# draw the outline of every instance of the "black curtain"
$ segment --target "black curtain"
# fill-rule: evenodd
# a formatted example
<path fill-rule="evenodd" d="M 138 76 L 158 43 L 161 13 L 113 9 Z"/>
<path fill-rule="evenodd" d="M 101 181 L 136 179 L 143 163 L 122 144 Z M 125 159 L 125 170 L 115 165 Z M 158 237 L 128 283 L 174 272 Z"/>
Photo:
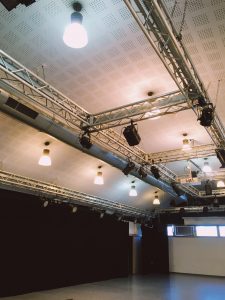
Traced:
<path fill-rule="evenodd" d="M 156 273 L 166 274 L 169 273 L 169 265 L 168 244 L 168 240 L 166 232 L 166 226 L 159 224 L 151 228 L 142 226 L 142 270 L 143 274 Z"/>
<path fill-rule="evenodd" d="M 0 190 L 0 236 L 1 240 L 0 251 L 0 273 L 1 277 L 0 292 L 0 296 L 7 296 L 45 289 L 55 288 L 82 283 L 108 279 L 115 277 L 128 276 L 128 223 L 119 222 L 111 216 L 105 216 L 101 219 L 98 214 L 86 208 L 80 207 L 76 213 L 72 214 L 69 206 L 63 204 L 53 205 L 49 204 L 45 209 L 41 204 L 39 197 L 5 190 Z"/>

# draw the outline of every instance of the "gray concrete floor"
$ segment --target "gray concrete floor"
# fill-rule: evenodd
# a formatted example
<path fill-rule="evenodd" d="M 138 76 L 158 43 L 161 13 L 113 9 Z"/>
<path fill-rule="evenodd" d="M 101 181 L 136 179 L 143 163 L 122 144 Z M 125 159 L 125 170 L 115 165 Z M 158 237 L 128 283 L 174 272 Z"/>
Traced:
<path fill-rule="evenodd" d="M 200 276 L 176 274 L 172 274 L 168 276 L 135 276 L 127 278 L 122 278 L 99 282 L 86 284 L 46 291 L 37 292 L 13 297 L 1 298 L 7 300 L 70 300 L 123 300 L 127 299 L 132 300 L 208 300 L 225 300 L 225 278 L 217 277 Z"/>

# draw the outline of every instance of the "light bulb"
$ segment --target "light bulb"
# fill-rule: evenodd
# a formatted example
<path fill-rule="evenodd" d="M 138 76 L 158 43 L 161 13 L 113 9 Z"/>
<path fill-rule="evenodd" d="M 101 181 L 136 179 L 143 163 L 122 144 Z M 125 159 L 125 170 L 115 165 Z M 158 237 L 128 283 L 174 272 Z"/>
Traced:
<path fill-rule="evenodd" d="M 103 173 L 99 171 L 98 173 L 97 171 L 97 174 L 94 180 L 94 184 L 99 185 L 103 185 L 104 183 L 104 179 L 102 174 Z"/>
<path fill-rule="evenodd" d="M 220 180 L 217 182 L 217 188 L 221 188 L 225 187 L 225 185 L 224 181 Z"/>
<path fill-rule="evenodd" d="M 50 151 L 49 149 L 44 149 L 43 152 L 42 156 L 40 158 L 38 164 L 42 166 L 51 166 L 51 159 L 49 155 Z"/>
<path fill-rule="evenodd" d="M 132 185 L 129 193 L 129 196 L 134 197 L 138 196 L 137 195 L 137 192 L 134 185 L 133 186 Z"/>
<path fill-rule="evenodd" d="M 212 172 L 212 171 L 211 167 L 210 167 L 208 162 L 206 161 L 205 160 L 204 165 L 202 169 L 203 172 L 207 173 Z"/>
<path fill-rule="evenodd" d="M 182 150 L 185 151 L 191 150 L 192 146 L 191 148 L 190 140 L 188 139 L 183 139 L 183 143 Z"/>
<path fill-rule="evenodd" d="M 64 32 L 63 39 L 64 43 L 69 47 L 74 48 L 82 48 L 86 46 L 88 42 L 88 38 L 86 30 L 81 23 L 71 23 L 66 27 Z"/>

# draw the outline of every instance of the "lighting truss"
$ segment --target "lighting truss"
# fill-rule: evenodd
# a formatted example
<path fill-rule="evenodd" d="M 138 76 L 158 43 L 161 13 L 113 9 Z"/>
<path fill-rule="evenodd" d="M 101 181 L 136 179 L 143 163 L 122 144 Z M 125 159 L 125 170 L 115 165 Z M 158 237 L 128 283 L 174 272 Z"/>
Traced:
<path fill-rule="evenodd" d="M 180 91 L 175 91 L 170 93 L 156 97 L 143 100 L 109 110 L 95 114 L 90 117 L 90 122 L 91 132 L 103 130 L 115 127 L 130 124 L 131 118 L 133 122 L 136 122 L 152 118 L 169 114 L 173 114 L 185 110 L 190 109 L 192 105 L 191 102 L 187 102 L 186 97 L 181 94 Z M 157 108 L 161 109 L 159 113 L 151 113 Z"/>
<path fill-rule="evenodd" d="M 171 19 L 162 1 L 158 0 L 148 0 L 144 1 L 136 0 L 123 0 L 145 35 L 158 56 L 177 85 L 181 93 L 188 99 L 194 99 L 199 96 L 203 96 L 206 100 L 207 103 L 210 103 L 209 96 L 193 64 L 191 59 L 186 50 L 174 27 Z M 225 147 L 225 130 L 223 125 L 217 114 L 215 113 L 213 124 L 206 129 L 216 146 L 223 148 Z M 197 108 L 193 107 L 194 112 L 197 114 Z"/>
<path fill-rule="evenodd" d="M 140 209 L 130 206 L 98 197 L 79 192 L 66 188 L 58 186 L 53 184 L 40 181 L 22 176 L 0 170 L 0 187 L 9 187 L 13 190 L 32 193 L 32 194 L 55 198 L 62 201 L 66 199 L 68 201 L 74 202 L 76 204 L 107 210 L 107 209 L 117 213 L 123 214 L 125 216 L 131 216 L 141 218 L 146 218 L 152 217 L 152 214 L 147 210 Z"/>
<path fill-rule="evenodd" d="M 149 161 L 150 163 L 153 159 L 155 163 L 166 163 L 175 161 L 188 160 L 188 159 L 201 158 L 212 156 L 215 156 L 215 148 L 216 148 L 214 144 L 211 144 L 207 145 L 195 146 L 190 149 L 191 150 L 185 151 L 181 149 L 177 149 L 168 151 L 152 153 L 149 156 Z"/>

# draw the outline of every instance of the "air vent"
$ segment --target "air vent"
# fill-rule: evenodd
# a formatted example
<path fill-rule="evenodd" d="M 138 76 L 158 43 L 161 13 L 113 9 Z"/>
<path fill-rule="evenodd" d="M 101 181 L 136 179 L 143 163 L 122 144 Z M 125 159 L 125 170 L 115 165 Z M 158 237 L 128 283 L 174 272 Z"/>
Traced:
<path fill-rule="evenodd" d="M 37 119 L 36 118 L 38 115 L 39 114 L 35 111 L 31 109 L 23 104 L 20 103 L 14 99 L 10 97 L 9 97 L 5 104 L 6 105 L 25 115 L 33 119 Z"/>
<path fill-rule="evenodd" d="M 176 226 L 175 231 L 176 229 L 175 235 L 178 236 L 194 236 L 194 227 L 192 226 Z"/>

